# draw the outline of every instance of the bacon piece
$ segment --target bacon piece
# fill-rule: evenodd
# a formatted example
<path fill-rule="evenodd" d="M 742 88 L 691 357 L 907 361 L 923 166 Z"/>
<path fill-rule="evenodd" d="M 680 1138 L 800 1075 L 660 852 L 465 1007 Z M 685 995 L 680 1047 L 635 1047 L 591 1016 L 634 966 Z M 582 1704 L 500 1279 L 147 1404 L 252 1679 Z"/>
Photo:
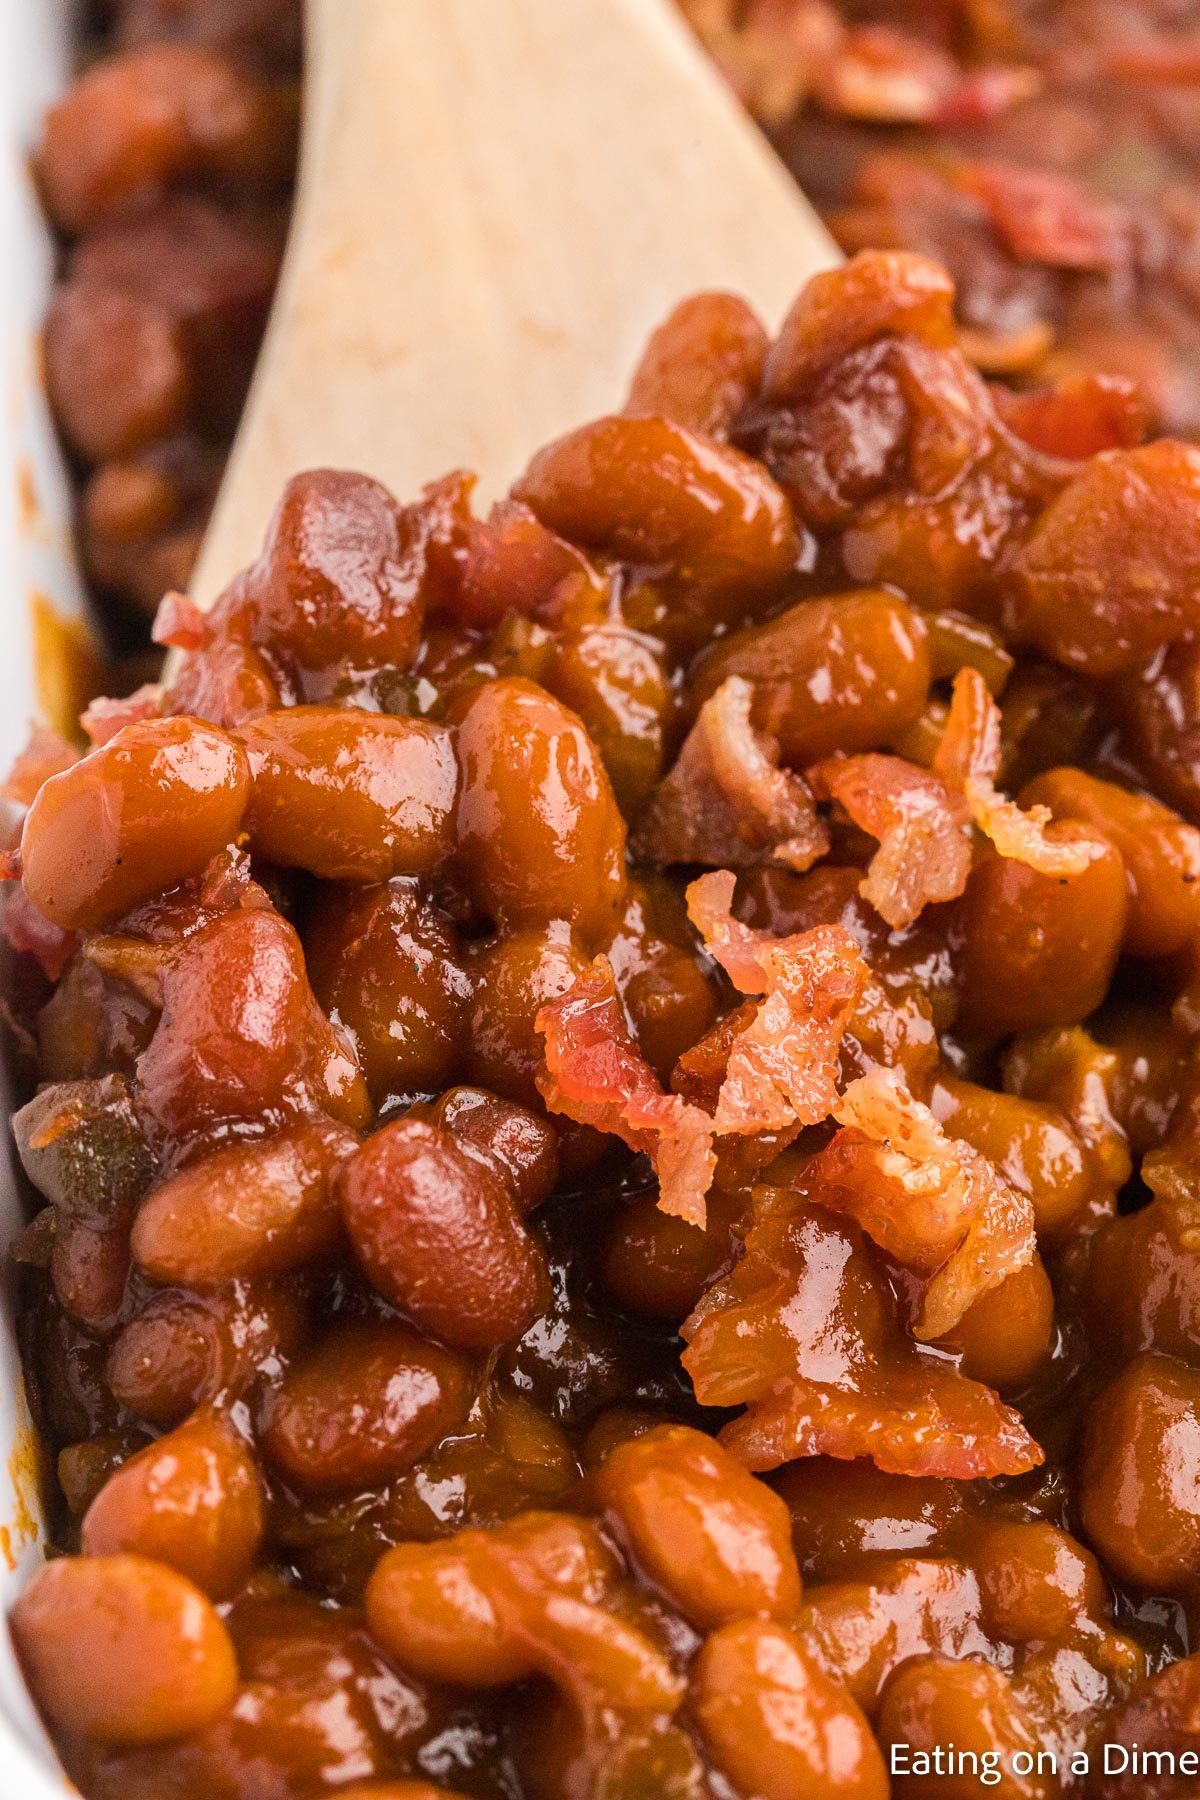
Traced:
<path fill-rule="evenodd" d="M 1152 411 L 1141 385 L 1125 377 L 1091 372 L 1064 380 L 1052 388 L 1018 391 L 997 385 L 992 391 L 1000 419 L 1024 442 L 1049 455 L 1079 462 L 1105 450 L 1130 448 L 1146 440 L 1152 424 Z"/>
<path fill-rule="evenodd" d="M 856 825 L 880 841 L 859 890 L 892 929 L 904 929 L 916 919 L 927 904 L 955 899 L 964 890 L 971 865 L 969 818 L 963 802 L 938 776 L 898 757 L 873 753 L 859 756 L 827 759 L 808 772 L 816 795 L 835 799 Z"/>
<path fill-rule="evenodd" d="M 26 745 L 16 756 L 0 790 L 1 797 L 23 807 L 29 806 L 46 779 L 72 766 L 79 758 L 79 752 L 62 734 L 44 725 L 32 724 Z"/>
<path fill-rule="evenodd" d="M 681 1330 L 689 1346 L 683 1358 L 702 1404 L 748 1408 L 720 1432 L 720 1441 L 750 1469 L 765 1471 L 802 1456 L 871 1457 L 883 1471 L 969 1480 L 1022 1471 L 1041 1463 L 1042 1453 L 1015 1413 L 988 1388 L 965 1377 L 951 1364 L 924 1352 L 903 1330 L 885 1271 L 859 1228 L 794 1193 L 777 1197 L 746 1238 L 744 1255 L 730 1273 L 711 1288 Z"/>
<path fill-rule="evenodd" d="M 739 923 L 730 912 L 737 878 L 730 871 L 719 871 L 691 883 L 686 894 L 689 916 L 710 951 L 742 994 L 764 996 L 753 1017 L 732 1043 L 713 1121 L 716 1132 L 746 1135 L 793 1130 L 826 1119 L 836 1102 L 840 1043 L 867 979 L 867 967 L 851 934 L 841 925 L 822 925 L 795 936 L 777 938 Z"/>
<path fill-rule="evenodd" d="M 162 710 L 163 686 L 158 683 L 146 683 L 127 696 L 116 698 L 99 697 L 90 702 L 81 717 L 81 724 L 93 747 L 101 747 L 127 725 L 160 716 Z"/>
<path fill-rule="evenodd" d="M 972 1304 L 1033 1259 L 1036 1249 L 1033 1209 L 1028 1197 L 1015 1190 L 986 1157 L 965 1142 L 948 1137 L 928 1107 L 913 1098 L 897 1070 L 877 1068 L 849 1085 L 833 1113 L 843 1128 L 804 1169 L 804 1189 L 828 1209 L 854 1218 L 887 1255 L 926 1279 L 914 1328 L 914 1336 L 928 1342 L 952 1331 Z"/>
<path fill-rule="evenodd" d="M 1041 85 L 1041 74 L 1033 68 L 996 64 L 969 72 L 943 50 L 886 26 L 862 26 L 847 32 L 837 53 L 827 62 L 817 81 L 816 96 L 826 110 L 848 117 L 883 123 L 980 123 L 995 117 L 1036 93 Z"/>
<path fill-rule="evenodd" d="M 609 960 L 601 954 L 568 991 L 539 1009 L 535 1028 L 545 1036 L 544 1061 L 536 1082 L 548 1109 L 617 1136 L 632 1149 L 649 1155 L 659 1180 L 661 1210 L 702 1227 L 705 1220 L 705 1198 L 716 1166 L 712 1146 L 713 1120 L 675 1094 L 665 1093 L 629 1033 Z"/>
<path fill-rule="evenodd" d="M 1078 875 L 1104 850 L 1103 845 L 1080 838 L 1058 844 L 1045 835 L 1052 814 L 1044 805 L 1036 804 L 1025 810 L 995 790 L 994 779 L 1001 762 L 1000 712 L 979 672 L 970 667 L 961 669 L 954 679 L 952 700 L 945 730 L 934 759 L 934 770 L 950 788 L 961 794 L 975 824 L 1002 855 L 1022 863 L 1044 875 L 1063 878 Z"/>
<path fill-rule="evenodd" d="M 691 862 L 735 869 L 772 859 L 802 873 L 829 850 L 829 835 L 802 776 L 779 767 L 776 740 L 755 730 L 750 719 L 754 687 L 743 677 L 731 675 L 703 705 L 673 767 L 649 799 L 633 837 L 633 853 L 639 861 L 657 866 Z"/>
<path fill-rule="evenodd" d="M 6 941 L 14 951 L 33 955 L 49 980 L 57 982 L 78 945 L 78 935 L 63 930 L 39 912 L 17 881 L 5 890 L 0 906 L 0 928 Z"/>
<path fill-rule="evenodd" d="M 1134 219 L 1127 209 L 1083 184 L 1057 173 L 997 159 L 966 162 L 957 174 L 958 183 L 983 204 L 995 235 L 1018 260 L 1052 267 L 1110 273 L 1129 267 L 1135 247 Z"/>

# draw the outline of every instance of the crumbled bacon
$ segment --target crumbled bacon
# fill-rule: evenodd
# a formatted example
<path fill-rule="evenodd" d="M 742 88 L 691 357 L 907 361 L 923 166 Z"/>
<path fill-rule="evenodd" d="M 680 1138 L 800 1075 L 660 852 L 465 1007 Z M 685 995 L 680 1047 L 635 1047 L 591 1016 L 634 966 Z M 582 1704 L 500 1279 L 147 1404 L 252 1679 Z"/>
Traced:
<path fill-rule="evenodd" d="M 5 890 L 0 906 L 0 931 L 13 950 L 33 956 L 49 980 L 57 982 L 79 943 L 76 934 L 62 930 L 37 910 L 17 880 Z"/>
<path fill-rule="evenodd" d="M 748 1408 L 719 1434 L 724 1445 L 750 1469 L 767 1470 L 806 1456 L 871 1457 L 883 1471 L 969 1480 L 1019 1472 L 1040 1464 L 1043 1455 L 1017 1415 L 988 1388 L 963 1376 L 951 1363 L 927 1355 L 902 1329 L 885 1273 L 859 1229 L 793 1193 L 775 1204 L 747 1235 L 743 1258 L 706 1295 L 681 1330 L 689 1346 L 683 1360 L 702 1404 Z"/>
<path fill-rule="evenodd" d="M 94 748 L 106 743 L 127 725 L 159 716 L 162 709 L 163 687 L 157 683 L 146 683 L 127 696 L 116 698 L 97 698 L 92 700 L 81 716 L 81 724 Z"/>
<path fill-rule="evenodd" d="M 703 876 L 687 889 L 688 913 L 706 946 L 742 994 L 763 996 L 753 1018 L 733 1041 L 713 1120 L 717 1132 L 747 1135 L 792 1130 L 826 1119 L 836 1102 L 840 1044 L 866 981 L 867 969 L 853 936 L 841 925 L 824 925 L 781 939 L 743 925 L 731 915 L 735 876 L 727 870 Z"/>
<path fill-rule="evenodd" d="M 776 741 L 755 730 L 751 721 L 753 685 L 743 677 L 731 675 L 705 703 L 671 770 L 650 798 L 632 839 L 635 858 L 649 864 L 698 863 L 734 869 L 770 859 L 802 873 L 829 849 L 829 835 L 802 776 L 779 767 Z"/>
<path fill-rule="evenodd" d="M 871 25 L 848 30 L 836 54 L 830 58 L 818 76 L 815 95 L 826 110 L 847 117 L 881 123 L 977 123 L 991 119 L 1034 94 L 1042 83 L 1037 70 L 996 64 L 970 72 L 944 50 L 886 26 Z"/>
<path fill-rule="evenodd" d="M 1079 838 L 1057 843 L 1048 838 L 1046 828 L 1051 821 L 1050 811 L 1040 803 L 1024 810 L 995 790 L 994 779 L 1001 762 L 1000 712 L 978 670 L 963 667 L 955 677 L 951 708 L 933 766 L 951 790 L 960 792 L 975 824 L 1002 855 L 1020 862 L 1042 874 L 1059 879 L 1079 875 L 1103 850 L 1103 845 Z"/>
<path fill-rule="evenodd" d="M 494 627 L 513 611 L 547 623 L 561 618 L 575 598 L 595 598 L 602 588 L 601 578 L 581 551 L 541 523 L 529 507 L 516 500 L 503 499 L 494 506 L 486 520 L 469 519 L 465 529 L 465 543 L 458 586 L 451 607 L 463 623 L 476 628 Z"/>
<path fill-rule="evenodd" d="M 972 861 L 965 804 L 937 775 L 895 756 L 872 753 L 859 756 L 829 759 L 808 772 L 816 795 L 836 800 L 854 823 L 880 841 L 859 891 L 893 929 L 904 929 L 916 919 L 927 904 L 955 899 L 964 889 Z"/>
<path fill-rule="evenodd" d="M 24 747 L 17 755 L 0 790 L 1 797 L 21 806 L 29 806 L 45 780 L 73 765 L 78 759 L 78 750 L 56 730 L 34 723 Z"/>
<path fill-rule="evenodd" d="M 705 1219 L 705 1198 L 716 1166 L 712 1148 L 713 1120 L 675 1094 L 665 1093 L 630 1035 L 608 958 L 599 955 L 571 989 L 539 1009 L 535 1026 L 545 1037 L 544 1061 L 537 1084 L 548 1109 L 622 1139 L 631 1149 L 648 1154 L 659 1178 L 661 1210 L 702 1227 Z"/>
<path fill-rule="evenodd" d="M 992 391 L 997 410 L 1004 423 L 1026 443 L 1050 456 L 1081 461 L 1104 450 L 1130 448 L 1144 441 L 1152 424 L 1151 410 L 1141 385 L 1125 377 L 1089 372 L 1061 382 L 1053 388 L 1019 392 L 998 385 Z"/>
<path fill-rule="evenodd" d="M 842 1128 L 804 1170 L 804 1188 L 825 1207 L 854 1218 L 887 1255 L 926 1279 L 913 1334 L 926 1342 L 951 1332 L 972 1304 L 1032 1260 L 1036 1249 L 1033 1209 L 1028 1197 L 1015 1190 L 986 1157 L 965 1142 L 948 1137 L 928 1107 L 912 1097 L 898 1071 L 878 1067 L 850 1085 L 833 1111 Z"/>
<path fill-rule="evenodd" d="M 958 178 L 961 186 L 983 203 L 996 236 L 1018 260 L 1052 267 L 1110 273 L 1129 266 L 1134 248 L 1133 221 L 1126 209 L 1076 181 L 1052 172 L 996 159 L 964 163 Z"/>

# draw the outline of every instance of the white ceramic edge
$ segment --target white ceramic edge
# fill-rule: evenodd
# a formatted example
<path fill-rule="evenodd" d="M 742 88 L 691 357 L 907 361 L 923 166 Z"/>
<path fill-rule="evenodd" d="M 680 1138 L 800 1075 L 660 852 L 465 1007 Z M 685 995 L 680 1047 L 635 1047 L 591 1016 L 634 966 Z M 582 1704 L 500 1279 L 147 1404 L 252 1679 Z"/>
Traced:
<path fill-rule="evenodd" d="M 53 252 L 30 182 L 26 159 L 42 109 L 63 85 L 70 64 L 71 0 L 0 0 L 0 352 L 3 386 L 0 396 L 0 768 L 6 768 L 23 742 L 37 707 L 30 599 L 39 592 L 61 613 L 79 613 L 82 593 L 70 550 L 68 482 L 52 431 L 40 378 L 39 331 L 52 276 Z M 31 1434 L 11 1316 L 11 1284 L 0 1280 L 4 1308 L 0 1329 L 0 1546 L 10 1552 L 0 1560 L 0 1607 L 5 1615 L 18 1589 L 42 1557 L 32 1471 Z M 58 1800 L 75 1791 L 60 1771 L 19 1676 L 7 1630 L 0 1624 L 0 1800 Z M 5 1130 L 5 1151 L 0 1161 L 0 1257 L 23 1221 Z"/>

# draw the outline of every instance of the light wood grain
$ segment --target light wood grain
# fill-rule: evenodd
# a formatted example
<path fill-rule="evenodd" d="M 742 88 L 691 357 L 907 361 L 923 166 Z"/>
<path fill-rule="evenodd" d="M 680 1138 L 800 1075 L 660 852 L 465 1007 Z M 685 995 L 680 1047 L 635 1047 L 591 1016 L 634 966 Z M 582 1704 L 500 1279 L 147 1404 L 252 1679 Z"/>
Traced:
<path fill-rule="evenodd" d="M 297 469 L 321 464 L 365 468 L 407 498 L 427 480 L 457 465 L 479 470 L 483 499 L 502 491 L 541 443 L 619 403 L 647 334 L 679 298 L 704 286 L 743 293 L 775 324 L 807 275 L 837 260 L 832 242 L 758 132 L 724 88 L 667 0 L 307 0 L 308 82 L 300 186 L 285 267 L 261 360 L 192 591 L 203 604 L 255 553 L 282 482 Z"/>

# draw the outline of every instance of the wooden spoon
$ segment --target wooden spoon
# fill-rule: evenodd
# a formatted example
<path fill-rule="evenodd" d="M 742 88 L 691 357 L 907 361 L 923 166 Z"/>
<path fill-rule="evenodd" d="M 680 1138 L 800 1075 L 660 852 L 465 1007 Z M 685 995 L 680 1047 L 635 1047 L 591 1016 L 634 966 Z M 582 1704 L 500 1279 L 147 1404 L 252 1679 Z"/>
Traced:
<path fill-rule="evenodd" d="M 404 498 L 454 466 L 478 470 L 485 501 L 503 491 L 538 446 L 589 418 L 618 408 L 646 336 L 679 298 L 707 286 L 743 293 L 774 326 L 808 275 L 838 260 L 831 238 L 701 52 L 669 0 L 306 0 L 307 90 L 298 194 L 283 274 L 255 379 L 192 589 L 203 605 L 255 554 L 284 480 L 298 469 L 326 464 L 368 470 Z"/>

